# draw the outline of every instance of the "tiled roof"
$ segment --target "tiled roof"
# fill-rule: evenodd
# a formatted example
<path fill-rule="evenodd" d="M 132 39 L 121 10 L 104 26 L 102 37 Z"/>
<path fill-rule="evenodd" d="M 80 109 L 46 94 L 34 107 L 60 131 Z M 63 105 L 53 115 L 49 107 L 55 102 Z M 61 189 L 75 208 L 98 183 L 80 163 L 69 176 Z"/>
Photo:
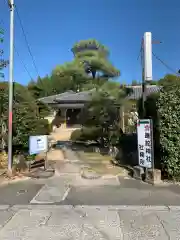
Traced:
<path fill-rule="evenodd" d="M 89 101 L 91 98 L 92 91 L 85 91 L 81 92 L 69 95 L 65 95 L 57 97 L 55 99 L 56 102 L 65 101 L 81 101 L 86 102 L 84 101 Z"/>
<path fill-rule="evenodd" d="M 46 104 L 53 103 L 55 102 L 53 101 L 57 98 L 64 97 L 62 96 L 66 97 L 64 96 L 69 96 L 73 94 L 74 94 L 76 93 L 72 91 L 68 91 L 60 94 L 54 95 L 53 95 L 41 98 L 38 100 Z"/>
<path fill-rule="evenodd" d="M 46 104 L 51 104 L 56 103 L 67 102 L 67 103 L 71 101 L 72 103 L 73 101 L 76 102 L 76 101 L 85 102 L 90 101 L 92 93 L 95 90 L 93 89 L 89 91 L 85 91 L 77 93 L 72 91 L 70 91 L 56 95 L 48 96 L 49 97 L 40 98 L 39 101 L 41 101 Z M 141 98 L 142 96 L 142 86 L 127 86 L 127 88 L 131 88 L 132 90 L 132 91 L 127 98 L 131 100 L 137 100 Z M 151 93 L 155 93 L 159 91 L 161 87 L 159 86 L 153 85 L 149 85 L 148 87 L 147 85 L 147 90 L 146 92 L 147 96 L 151 94 Z"/>
<path fill-rule="evenodd" d="M 63 102 L 74 101 L 74 102 L 79 101 L 85 102 L 90 100 L 91 99 L 91 95 L 93 90 L 89 90 L 91 91 L 86 91 L 77 93 L 72 91 L 70 91 L 60 94 L 46 97 L 38 99 L 40 100 L 38 101 L 40 101 L 46 104 L 50 104 Z"/>
<path fill-rule="evenodd" d="M 133 91 L 128 97 L 128 99 L 133 100 L 137 100 L 141 98 L 142 96 L 142 86 L 128 86 L 129 89 L 130 87 Z M 146 86 L 146 96 L 148 96 L 153 93 L 159 92 L 161 88 L 160 86 L 154 85 L 148 85 L 150 86 Z"/>

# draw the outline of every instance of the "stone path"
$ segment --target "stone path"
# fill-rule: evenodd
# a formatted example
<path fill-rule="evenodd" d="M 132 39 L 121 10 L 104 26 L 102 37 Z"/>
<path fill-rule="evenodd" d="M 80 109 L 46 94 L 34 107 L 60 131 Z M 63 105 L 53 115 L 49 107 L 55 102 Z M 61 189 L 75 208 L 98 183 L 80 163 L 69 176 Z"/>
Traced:
<path fill-rule="evenodd" d="M 78 240 L 129 240 L 133 239 L 142 240 L 159 240 L 180 239 L 180 232 L 179 228 L 180 220 L 180 208 L 174 208 L 170 209 L 166 208 L 144 208 L 136 206 L 130 208 L 126 208 L 119 206 L 114 207 L 112 206 L 96 206 L 92 207 L 86 206 L 50 206 L 46 205 L 30 206 L 19 206 L 17 205 L 12 207 L 4 206 L 0 208 L 0 239 L 7 240 L 37 240 L 41 239 L 46 240 L 67 240 L 71 239 Z"/>

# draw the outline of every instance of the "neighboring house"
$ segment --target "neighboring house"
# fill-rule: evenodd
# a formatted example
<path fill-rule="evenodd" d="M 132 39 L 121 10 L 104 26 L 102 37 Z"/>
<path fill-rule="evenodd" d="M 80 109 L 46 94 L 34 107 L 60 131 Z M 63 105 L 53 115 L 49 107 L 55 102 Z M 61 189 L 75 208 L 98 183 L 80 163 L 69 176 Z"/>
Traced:
<path fill-rule="evenodd" d="M 67 91 L 67 92 L 56 95 L 41 98 L 38 100 L 48 105 L 52 108 L 52 113 L 48 116 L 46 118 L 51 124 L 57 127 L 61 126 L 62 127 L 70 127 L 75 125 L 79 125 L 82 123 L 82 119 L 80 119 L 80 114 L 84 107 L 86 103 L 90 101 L 94 90 L 93 88 L 92 90 L 80 92 L 77 93 L 72 91 Z M 133 112 L 137 112 L 136 104 L 139 99 L 141 98 L 142 94 L 142 87 L 140 86 L 127 86 L 127 88 L 131 88 L 133 90 L 132 91 L 127 98 L 130 106 L 129 109 L 131 113 Z M 161 88 L 155 85 L 150 85 L 152 86 L 147 86 L 147 96 L 151 94 L 151 93 L 158 92 Z M 121 109 L 121 127 L 124 131 L 125 120 L 126 116 L 126 108 L 125 110 L 123 106 Z"/>
<path fill-rule="evenodd" d="M 132 93 L 128 96 L 128 99 L 135 102 L 141 98 L 142 96 L 142 86 L 140 85 L 136 85 L 138 86 L 128 86 L 126 87 L 132 89 Z M 160 86 L 154 85 L 147 85 L 146 88 L 146 96 L 148 96 L 153 93 L 159 92 L 161 88 Z"/>
<path fill-rule="evenodd" d="M 72 91 L 69 91 L 64 93 L 56 95 L 55 95 L 42 98 L 38 99 L 45 104 L 48 104 L 52 109 L 52 113 L 48 116 L 46 118 L 51 124 L 56 126 L 57 127 L 64 127 L 64 128 L 77 125 L 81 125 L 82 119 L 80 119 L 80 114 L 86 103 L 90 101 L 91 99 L 92 91 L 86 91 L 77 93 Z"/>

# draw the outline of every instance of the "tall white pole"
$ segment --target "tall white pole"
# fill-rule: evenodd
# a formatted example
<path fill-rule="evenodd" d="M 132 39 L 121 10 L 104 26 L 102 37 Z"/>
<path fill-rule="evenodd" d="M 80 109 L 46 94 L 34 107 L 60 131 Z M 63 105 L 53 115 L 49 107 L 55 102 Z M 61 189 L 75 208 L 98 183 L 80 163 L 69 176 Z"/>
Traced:
<path fill-rule="evenodd" d="M 145 32 L 144 35 L 144 47 L 143 45 L 144 49 L 144 80 L 147 82 L 152 81 L 152 52 L 152 33 L 150 32 Z"/>
<path fill-rule="evenodd" d="M 13 84 L 14 80 L 13 77 L 14 59 L 14 0 L 9 0 L 10 14 L 10 48 L 9 67 L 9 109 L 8 128 L 8 170 L 9 174 L 12 174 L 12 157 L 13 159 L 12 152 L 12 129 L 13 111 Z"/>
<path fill-rule="evenodd" d="M 142 104 L 143 118 L 144 118 L 146 114 L 146 110 L 144 105 L 146 100 L 146 92 L 147 84 L 151 81 L 152 81 L 152 45 L 152 33 L 150 32 L 145 32 L 144 35 L 142 45 L 141 53 L 142 71 Z"/>

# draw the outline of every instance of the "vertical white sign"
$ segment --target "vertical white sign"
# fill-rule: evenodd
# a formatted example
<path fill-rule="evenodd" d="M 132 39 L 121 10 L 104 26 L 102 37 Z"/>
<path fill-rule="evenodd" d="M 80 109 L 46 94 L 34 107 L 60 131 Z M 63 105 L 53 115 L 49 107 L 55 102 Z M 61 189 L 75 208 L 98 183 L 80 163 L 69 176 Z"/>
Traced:
<path fill-rule="evenodd" d="M 139 165 L 146 168 L 152 168 L 154 159 L 153 158 L 153 148 L 152 129 L 152 123 L 150 119 L 139 119 L 137 125 L 137 129 L 138 147 L 138 153 Z"/>
<path fill-rule="evenodd" d="M 36 154 L 42 152 L 47 152 L 48 150 L 48 136 L 46 135 L 41 135 L 39 136 L 30 136 L 29 139 L 29 151 L 30 155 Z"/>
<path fill-rule="evenodd" d="M 151 32 L 145 32 L 144 35 L 143 48 L 144 46 L 144 75 L 145 81 L 151 81 L 153 79 L 152 72 L 152 36 Z"/>

